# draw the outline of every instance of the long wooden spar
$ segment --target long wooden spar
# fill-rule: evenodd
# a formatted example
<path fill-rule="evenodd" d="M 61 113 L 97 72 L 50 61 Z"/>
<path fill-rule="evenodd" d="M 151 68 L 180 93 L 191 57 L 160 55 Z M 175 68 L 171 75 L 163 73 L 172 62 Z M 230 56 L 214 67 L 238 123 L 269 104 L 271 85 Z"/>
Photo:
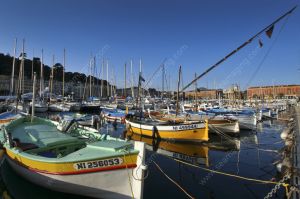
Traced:
<path fill-rule="evenodd" d="M 192 81 L 183 88 L 180 92 L 182 92 L 193 84 L 212 70 L 218 66 L 222 63 L 227 59 L 237 52 L 250 43 L 257 37 L 262 33 L 271 28 L 275 24 L 281 20 L 285 17 L 290 14 L 295 10 L 297 6 L 294 7 L 283 15 L 270 24 L 249 39 L 237 48 L 231 52 L 219 61 L 210 67 L 208 69 L 198 76 Z"/>

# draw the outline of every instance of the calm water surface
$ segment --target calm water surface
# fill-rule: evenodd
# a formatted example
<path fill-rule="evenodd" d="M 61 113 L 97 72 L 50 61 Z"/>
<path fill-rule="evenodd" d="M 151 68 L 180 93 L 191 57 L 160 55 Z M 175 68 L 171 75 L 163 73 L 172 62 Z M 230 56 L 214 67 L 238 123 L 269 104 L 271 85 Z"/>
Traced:
<path fill-rule="evenodd" d="M 231 138 L 231 140 L 218 136 L 212 136 L 207 144 L 178 143 L 162 141 L 154 141 L 149 138 L 145 138 L 134 135 L 129 137 L 135 140 L 141 140 L 147 143 L 147 152 L 146 161 L 148 165 L 148 176 L 145 181 L 144 190 L 144 199 L 163 198 L 187 198 L 187 196 L 181 191 L 161 173 L 153 163 L 154 160 L 162 169 L 168 175 L 177 182 L 192 196 L 196 198 L 207 199 L 220 199 L 227 198 L 238 199 L 242 198 L 245 199 L 262 198 L 275 186 L 272 184 L 265 184 L 237 179 L 232 177 L 211 173 L 173 160 L 172 156 L 194 165 L 250 178 L 265 180 L 275 179 L 280 177 L 273 163 L 281 158 L 278 150 L 284 147 L 284 143 L 280 140 L 280 134 L 284 125 L 276 121 L 265 121 L 259 125 L 259 129 L 255 132 L 248 131 L 242 132 L 240 138 Z M 0 186 L 1 192 L 7 191 L 11 197 L 17 199 L 54 198 L 71 199 L 84 198 L 81 196 L 73 195 L 55 192 L 33 184 L 24 179 L 15 173 L 4 160 L 1 167 Z M 109 124 L 101 130 L 115 137 L 120 137 L 124 129 L 124 125 L 119 125 L 116 130 Z M 279 198 L 284 198 L 284 192 L 281 188 L 276 197 Z M 50 115 L 42 115 L 46 117 Z"/>

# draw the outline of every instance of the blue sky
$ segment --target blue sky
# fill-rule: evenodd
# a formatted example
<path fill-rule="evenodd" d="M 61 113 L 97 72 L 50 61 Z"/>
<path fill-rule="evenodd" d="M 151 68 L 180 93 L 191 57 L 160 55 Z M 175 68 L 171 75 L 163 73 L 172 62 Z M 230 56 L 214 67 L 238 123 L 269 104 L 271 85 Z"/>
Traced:
<path fill-rule="evenodd" d="M 143 64 L 143 75 L 147 81 L 164 59 L 168 59 L 166 71 L 174 90 L 176 83 L 178 66 L 182 64 L 184 85 L 194 78 L 194 73 L 199 74 L 216 62 L 274 20 L 300 2 L 299 0 L 202 0 L 198 1 L 156 0 L 149 1 L 85 0 L 74 1 L 70 0 L 19 0 L 1 1 L 0 14 L 0 52 L 12 54 L 14 38 L 18 37 L 20 50 L 22 37 L 26 39 L 25 49 L 30 59 L 34 50 L 39 57 L 42 47 L 44 51 L 45 63 L 50 65 L 53 53 L 58 62 L 62 62 L 63 51 L 65 47 L 67 52 L 66 71 L 88 72 L 87 68 L 91 54 L 97 55 L 97 64 L 99 68 L 103 54 L 105 59 L 108 59 L 110 70 L 109 80 L 114 79 L 110 71 L 115 70 L 116 84 L 120 86 L 124 83 L 123 66 L 132 59 L 134 64 L 134 73 L 138 71 L 138 62 L 141 57 Z M 198 86 L 226 88 L 232 84 L 238 83 L 243 89 L 248 86 L 280 84 L 300 84 L 300 7 L 298 7 L 288 19 L 282 21 L 275 26 L 273 36 L 269 40 L 264 34 L 260 37 L 264 44 L 263 48 L 259 48 L 257 40 L 246 47 L 210 73 L 198 81 Z M 161 88 L 161 73 L 155 75 L 149 86 L 152 87 Z"/>

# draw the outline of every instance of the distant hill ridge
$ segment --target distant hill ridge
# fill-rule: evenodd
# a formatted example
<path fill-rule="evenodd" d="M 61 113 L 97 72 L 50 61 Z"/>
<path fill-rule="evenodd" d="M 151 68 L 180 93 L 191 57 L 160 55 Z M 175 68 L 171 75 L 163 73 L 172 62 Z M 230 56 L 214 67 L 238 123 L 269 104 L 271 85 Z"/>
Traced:
<path fill-rule="evenodd" d="M 33 71 L 36 72 L 38 79 L 40 76 L 40 67 L 41 65 L 40 58 L 34 57 L 33 60 L 32 60 L 25 58 L 24 65 L 24 76 L 30 79 L 32 76 L 32 62 L 33 64 Z M 2 53 L 0 53 L 0 75 L 4 75 L 11 76 L 12 71 L 13 57 L 8 54 L 6 55 Z M 85 83 L 86 81 L 87 76 L 85 74 L 76 72 L 65 72 L 65 81 L 68 82 L 72 82 L 70 81 Z M 54 80 L 58 81 L 62 81 L 63 75 L 63 67 L 61 63 L 56 63 L 54 66 Z M 49 80 L 50 78 L 51 68 L 47 65 L 43 65 L 44 80 Z M 21 65 L 21 59 L 17 58 L 16 57 L 15 72 L 14 74 L 17 78 L 19 74 L 20 63 Z M 94 76 L 94 81 L 100 80 L 99 81 L 99 85 L 101 80 L 95 77 Z M 103 80 L 104 85 L 106 85 L 106 80 Z"/>

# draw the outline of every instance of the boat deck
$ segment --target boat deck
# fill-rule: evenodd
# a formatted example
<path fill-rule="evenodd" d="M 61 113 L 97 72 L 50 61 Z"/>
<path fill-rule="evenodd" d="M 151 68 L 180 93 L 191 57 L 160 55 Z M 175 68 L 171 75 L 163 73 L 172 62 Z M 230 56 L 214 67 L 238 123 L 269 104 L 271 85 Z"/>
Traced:
<path fill-rule="evenodd" d="M 12 139 L 17 138 L 21 141 L 19 142 L 27 143 L 31 143 L 36 145 L 39 147 L 46 147 L 54 145 L 57 145 L 61 143 L 67 143 L 76 142 L 78 139 L 62 133 L 58 131 L 54 125 L 43 124 L 37 123 L 25 122 L 12 129 L 11 135 L 12 133 Z"/>
<path fill-rule="evenodd" d="M 133 149 L 132 143 L 118 140 L 116 139 L 102 140 L 89 143 L 87 140 L 79 137 L 73 137 L 69 134 L 60 132 L 52 122 L 42 122 L 38 120 L 32 123 L 25 120 L 19 121 L 8 129 L 12 136 L 12 140 L 18 139 L 21 147 L 22 144 L 27 147 L 24 151 L 23 155 L 28 157 L 28 158 L 41 160 L 49 162 L 65 162 L 84 161 L 94 159 L 99 159 L 111 157 L 138 153 L 138 151 Z"/>

